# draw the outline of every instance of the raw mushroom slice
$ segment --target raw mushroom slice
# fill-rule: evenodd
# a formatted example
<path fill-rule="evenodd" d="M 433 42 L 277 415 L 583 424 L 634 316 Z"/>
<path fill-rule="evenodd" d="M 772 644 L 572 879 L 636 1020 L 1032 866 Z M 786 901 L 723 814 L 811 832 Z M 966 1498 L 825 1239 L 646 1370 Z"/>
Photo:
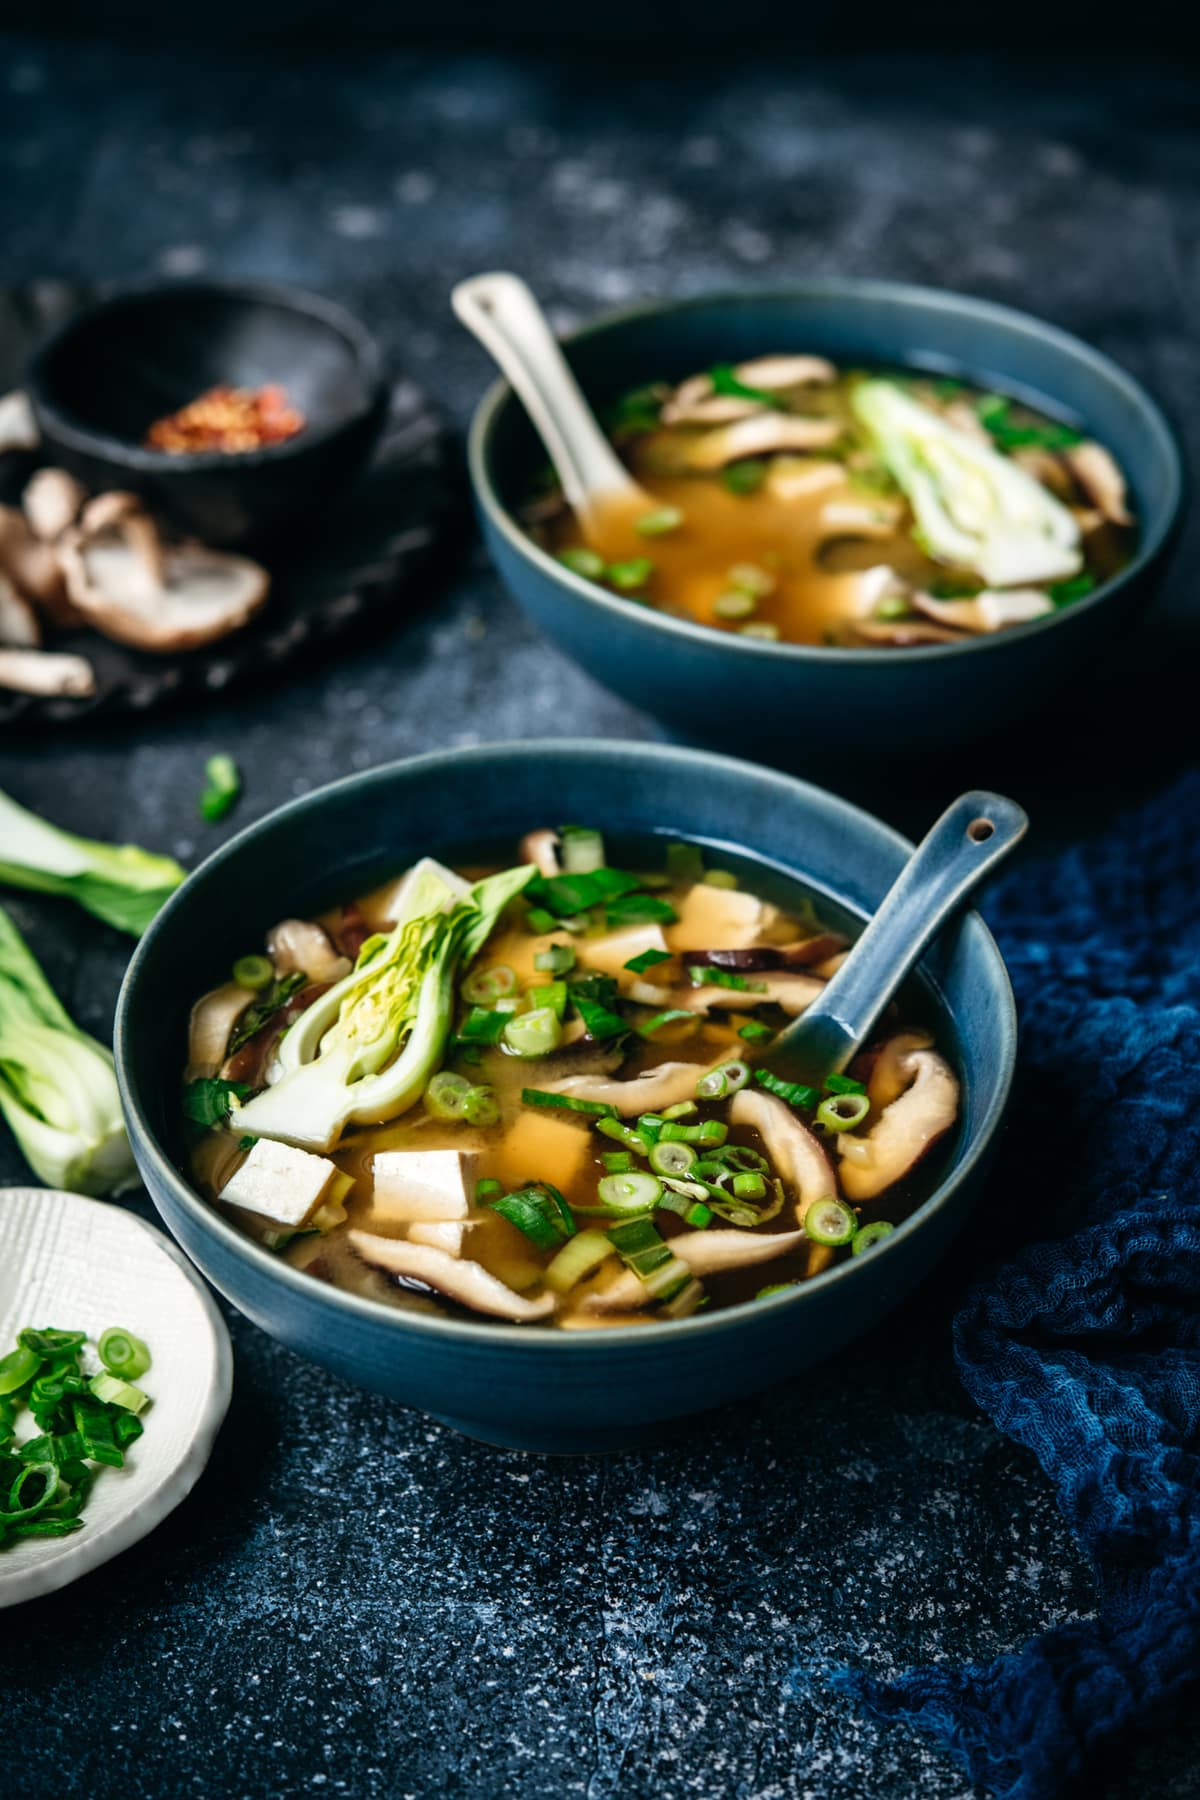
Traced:
<path fill-rule="evenodd" d="M 267 951 L 278 976 L 303 971 L 313 983 L 330 983 L 340 980 L 351 972 L 352 965 L 350 959 L 339 953 L 323 928 L 312 922 L 299 919 L 287 919 L 276 925 L 267 936 Z"/>
<path fill-rule="evenodd" d="M 23 596 L 41 609 L 54 624 L 66 627 L 78 623 L 80 616 L 71 605 L 67 595 L 66 584 L 55 547 L 37 537 L 23 511 L 15 507 L 0 505 L 0 569 Z"/>
<path fill-rule="evenodd" d="M 1124 526 L 1130 526 L 1134 522 L 1128 509 L 1126 483 L 1121 470 L 1109 451 L 1097 442 L 1089 440 L 1071 447 L 1064 452 L 1065 461 L 1073 476 L 1109 522 Z"/>
<path fill-rule="evenodd" d="M 801 1227 L 809 1206 L 838 1192 L 836 1174 L 820 1141 L 779 1098 L 748 1088 L 735 1095 L 730 1107 L 730 1122 L 754 1128 L 761 1137 L 773 1171 L 795 1196 L 795 1217 Z M 807 1255 L 806 1276 L 817 1274 L 834 1260 L 833 1248 L 812 1242 Z"/>
<path fill-rule="evenodd" d="M 713 1011 L 752 1011 L 765 1005 L 778 1005 L 792 1017 L 799 1016 L 820 994 L 825 984 L 816 975 L 767 971 L 745 978 L 753 985 L 746 989 L 733 989 L 716 984 L 674 990 L 671 1005 L 707 1014 Z"/>
<path fill-rule="evenodd" d="M 41 628 L 36 612 L 6 576 L 0 573 L 0 646 L 25 649 L 36 649 L 42 642 Z"/>
<path fill-rule="evenodd" d="M 360 1230 L 350 1230 L 347 1241 L 365 1262 L 385 1272 L 419 1281 L 471 1310 L 519 1324 L 545 1318 L 554 1312 L 557 1303 L 554 1295 L 546 1294 L 531 1300 L 513 1291 L 478 1263 L 460 1258 L 433 1246 L 383 1237 Z"/>
<path fill-rule="evenodd" d="M 956 1121 L 960 1086 L 945 1060 L 932 1049 L 920 1048 L 901 1053 L 895 1061 L 899 1076 L 908 1083 L 903 1092 L 888 1104 L 866 1136 L 844 1132 L 837 1138 L 842 1191 L 851 1202 L 870 1201 L 907 1175 Z"/>
<path fill-rule="evenodd" d="M 39 696 L 80 698 L 92 695 L 96 689 L 95 674 L 91 664 L 81 656 L 26 649 L 0 649 L 0 688 Z"/>
<path fill-rule="evenodd" d="M 54 543 L 76 522 L 87 500 L 87 492 L 80 482 L 66 470 L 47 466 L 36 473 L 25 488 L 22 498 L 22 506 L 30 526 L 37 538 L 46 543 Z"/>
<path fill-rule="evenodd" d="M 695 1098 L 697 1081 L 707 1072 L 706 1066 L 696 1062 L 672 1062 L 662 1064 L 637 1077 L 621 1080 L 585 1075 L 543 1084 L 548 1090 L 591 1102 L 611 1105 L 623 1116 L 635 1116 L 646 1111 L 654 1112 L 683 1101 Z"/>
<path fill-rule="evenodd" d="M 216 641 L 243 626 L 265 603 L 270 583 L 266 570 L 249 559 L 189 541 L 171 544 L 162 539 L 152 518 L 132 495 L 106 494 L 87 504 L 79 524 L 67 532 L 58 551 L 71 601 L 93 626 L 109 637 L 147 651 L 165 653 L 188 650 Z"/>
<path fill-rule="evenodd" d="M 828 447 L 841 435 L 842 427 L 836 419 L 796 416 L 775 412 L 761 412 L 753 416 L 700 434 L 688 447 L 686 456 L 687 466 L 696 471 L 713 471 L 741 458 L 769 455 L 777 451 L 818 449 Z"/>
<path fill-rule="evenodd" d="M 549 879 L 561 873 L 558 851 L 558 835 L 547 827 L 528 833 L 521 841 L 519 847 L 519 858 L 522 863 L 533 863 L 543 877 Z"/>
<path fill-rule="evenodd" d="M 913 608 L 940 625 L 972 633 L 989 634 L 1054 613 L 1054 606 L 1047 594 L 1035 588 L 1001 590 L 985 589 L 973 597 L 953 600 L 939 600 L 920 590 L 913 590 L 910 597 Z"/>
<path fill-rule="evenodd" d="M 668 1240 L 670 1249 L 698 1278 L 763 1264 L 800 1248 L 809 1241 L 802 1230 L 767 1234 L 735 1229 L 708 1229 L 679 1234 Z M 625 1269 L 599 1285 L 582 1299 L 580 1311 L 604 1313 L 632 1311 L 652 1303 L 644 1284 L 633 1270 Z"/>

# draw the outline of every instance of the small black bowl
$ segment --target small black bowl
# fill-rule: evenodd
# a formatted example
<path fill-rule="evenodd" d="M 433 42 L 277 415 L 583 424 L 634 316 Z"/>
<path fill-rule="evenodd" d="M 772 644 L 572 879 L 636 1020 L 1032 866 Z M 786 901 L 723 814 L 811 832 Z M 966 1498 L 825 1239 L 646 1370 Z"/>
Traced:
<path fill-rule="evenodd" d="M 305 508 L 337 494 L 358 474 L 378 435 L 387 408 L 380 351 L 367 331 L 339 306 L 304 292 L 251 283 L 203 281 L 123 289 L 68 318 L 35 352 L 27 373 L 27 388 L 48 460 L 68 468 L 93 490 L 132 489 L 172 522 L 217 545 L 269 538 L 289 516 L 302 521 Z M 281 444 L 245 453 L 173 454 L 144 447 L 148 427 L 217 384 L 254 387 L 279 382 L 307 419 L 303 431 Z"/>

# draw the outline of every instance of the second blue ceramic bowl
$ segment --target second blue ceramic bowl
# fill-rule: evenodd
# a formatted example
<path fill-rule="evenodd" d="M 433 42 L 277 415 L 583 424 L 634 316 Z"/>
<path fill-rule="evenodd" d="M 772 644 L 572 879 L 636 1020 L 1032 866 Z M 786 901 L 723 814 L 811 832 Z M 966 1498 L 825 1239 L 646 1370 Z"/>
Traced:
<path fill-rule="evenodd" d="M 650 1438 L 669 1420 L 700 1412 L 797 1373 L 876 1323 L 930 1269 L 967 1215 L 1009 1092 L 1016 1038 L 1012 992 L 996 945 L 976 913 L 945 935 L 925 963 L 941 1041 L 963 1077 L 963 1115 L 936 1190 L 878 1251 L 835 1267 L 788 1293 L 672 1323 L 566 1333 L 407 1313 L 330 1287 L 274 1258 L 203 1201 L 182 1174 L 181 1078 L 189 1006 L 281 917 L 313 913 L 372 887 L 422 853 L 449 852 L 573 817 L 618 834 L 682 836 L 756 860 L 768 875 L 798 877 L 860 919 L 871 914 L 912 848 L 880 822 L 813 787 L 744 763 L 693 751 L 636 744 L 544 742 L 439 753 L 357 775 L 287 805 L 232 839 L 185 882 L 143 936 L 128 970 L 118 1008 L 114 1050 L 130 1134 L 142 1175 L 169 1229 L 212 1283 L 265 1331 L 320 1364 L 493 1443 L 554 1452 L 609 1448 Z"/>
<path fill-rule="evenodd" d="M 1142 531 L 1137 555 L 1114 581 L 1055 615 L 986 639 L 900 651 L 775 644 L 706 628 L 609 593 L 569 571 L 531 541 L 514 517 L 545 457 L 509 385 L 496 383 L 478 408 L 470 436 L 470 471 L 483 531 L 500 574 L 531 618 L 599 681 L 691 738 L 736 748 L 778 748 L 803 761 L 805 746 L 851 745 L 862 751 L 936 748 L 1012 725 L 1097 680 L 1153 594 L 1183 501 L 1183 467 L 1173 434 L 1151 396 L 1119 366 L 1075 337 L 1021 312 L 952 293 L 882 282 L 830 278 L 780 292 L 729 294 L 653 304 L 602 319 L 569 338 L 564 347 L 585 394 L 599 412 L 628 388 L 775 351 L 816 352 L 848 366 L 912 366 L 952 374 L 1026 399 L 1047 412 L 1079 424 L 1109 447 L 1127 474 Z"/>

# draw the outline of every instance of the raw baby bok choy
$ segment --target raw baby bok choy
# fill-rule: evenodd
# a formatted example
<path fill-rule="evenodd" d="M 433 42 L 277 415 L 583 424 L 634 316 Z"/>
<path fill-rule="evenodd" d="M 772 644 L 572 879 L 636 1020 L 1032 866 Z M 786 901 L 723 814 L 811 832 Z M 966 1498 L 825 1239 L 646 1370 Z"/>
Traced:
<path fill-rule="evenodd" d="M 1079 528 L 1071 512 L 1015 461 L 959 429 L 890 381 L 866 380 L 853 391 L 853 407 L 914 510 L 917 527 L 929 556 L 952 567 L 973 571 L 996 587 L 1064 580 L 1077 574 L 1083 566 Z"/>
<path fill-rule="evenodd" d="M 72 835 L 33 815 L 0 790 L 0 881 L 17 887 L 65 895 L 112 926 L 139 937 L 170 894 L 184 880 L 184 870 L 174 859 L 131 845 L 112 845 Z"/>
<path fill-rule="evenodd" d="M 136 1183 L 136 1174 L 122 1119 L 112 1055 L 74 1025 L 6 912 L 0 908 L 0 1108 L 32 1169 L 47 1186 L 100 1196 L 119 1192 Z"/>
<path fill-rule="evenodd" d="M 463 899 L 459 880 L 431 861 L 405 889 L 400 915 L 387 938 L 367 939 L 352 972 L 315 1001 L 292 1025 L 279 1045 L 280 1078 L 231 1114 L 230 1129 L 320 1152 L 332 1148 L 347 1125 L 385 1121 L 414 1104 L 443 1060 L 453 1017 L 456 974 L 478 954 L 505 907 L 537 873 L 531 864 L 508 870 L 477 883 Z"/>

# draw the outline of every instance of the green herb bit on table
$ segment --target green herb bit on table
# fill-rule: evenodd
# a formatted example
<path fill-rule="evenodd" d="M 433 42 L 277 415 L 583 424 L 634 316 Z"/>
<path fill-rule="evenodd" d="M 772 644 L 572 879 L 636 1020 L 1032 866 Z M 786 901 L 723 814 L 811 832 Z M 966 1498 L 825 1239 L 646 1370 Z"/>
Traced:
<path fill-rule="evenodd" d="M 142 1416 L 151 1398 L 136 1382 L 151 1368 L 151 1354 L 143 1341 L 122 1327 L 111 1327 L 99 1334 L 99 1371 L 88 1375 L 83 1368 L 86 1333 L 55 1328 L 26 1328 L 18 1333 L 16 1347 L 0 1358 L 0 1552 L 32 1539 L 65 1537 L 84 1527 L 84 1510 L 101 1466 L 123 1467 L 127 1447 L 143 1434 Z M 34 1431 L 18 1437 L 16 1425 L 27 1408 Z"/>
<path fill-rule="evenodd" d="M 226 816 L 239 798 L 242 788 L 241 776 L 233 757 L 225 753 L 219 753 L 210 757 L 205 764 L 205 783 L 199 798 L 199 810 L 203 819 L 210 823 L 218 822 Z"/>

